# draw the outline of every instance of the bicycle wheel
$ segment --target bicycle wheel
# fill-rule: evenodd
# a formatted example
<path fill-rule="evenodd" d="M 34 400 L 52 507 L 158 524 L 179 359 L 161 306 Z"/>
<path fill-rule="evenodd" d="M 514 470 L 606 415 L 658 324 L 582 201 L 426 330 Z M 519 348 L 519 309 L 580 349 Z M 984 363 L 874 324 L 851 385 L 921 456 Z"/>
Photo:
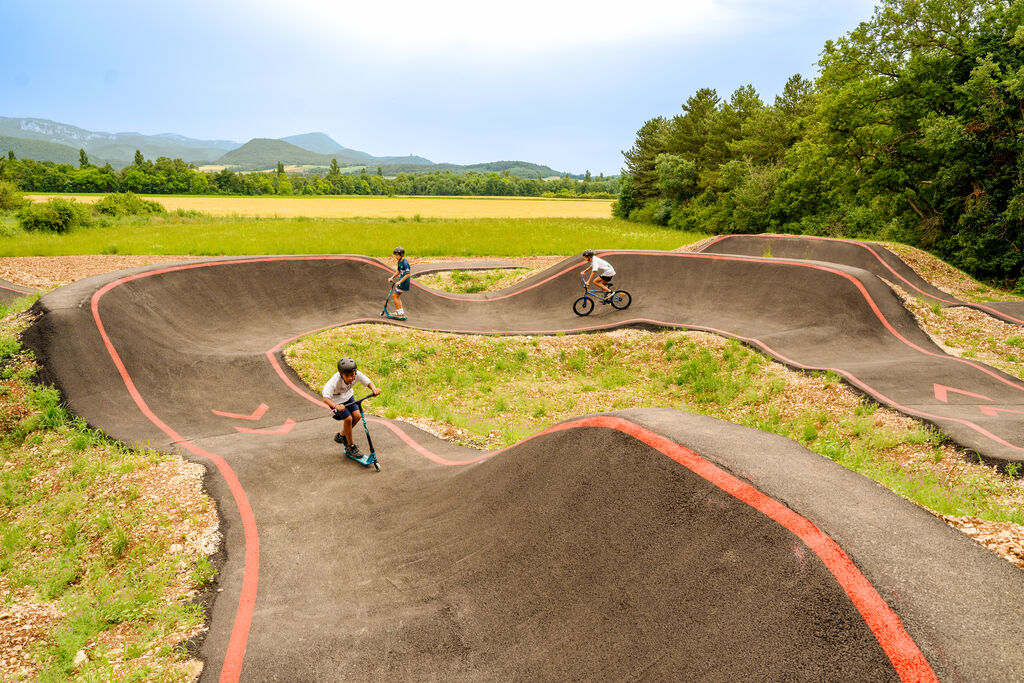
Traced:
<path fill-rule="evenodd" d="M 574 312 L 579 316 L 585 316 L 592 312 L 594 308 L 594 302 L 589 296 L 583 296 L 574 301 L 573 308 Z"/>
<path fill-rule="evenodd" d="M 623 310 L 629 307 L 631 303 L 631 295 L 624 290 L 616 290 L 614 293 L 610 302 L 613 308 L 619 310 Z"/>

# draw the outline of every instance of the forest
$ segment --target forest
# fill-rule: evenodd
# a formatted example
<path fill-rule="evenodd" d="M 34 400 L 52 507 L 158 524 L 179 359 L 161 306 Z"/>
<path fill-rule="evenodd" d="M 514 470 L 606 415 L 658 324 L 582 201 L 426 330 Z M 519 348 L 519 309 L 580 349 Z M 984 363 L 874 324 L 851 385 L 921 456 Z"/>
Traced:
<path fill-rule="evenodd" d="M 921 247 L 979 278 L 1024 290 L 1024 183 L 1024 2 L 991 0 L 881 0 L 870 19 L 822 48 L 814 80 L 794 74 L 774 101 L 766 104 L 751 85 L 740 87 L 726 98 L 707 87 L 687 98 L 679 114 L 645 121 L 626 157 L 620 195 L 613 209 L 618 217 L 716 234 L 773 232 L 899 241 Z"/>
<path fill-rule="evenodd" d="M 228 168 L 213 172 L 200 170 L 183 160 L 161 157 L 151 162 L 137 151 L 133 163 L 117 171 L 108 164 L 101 167 L 90 163 L 86 152 L 80 149 L 78 166 L 17 158 L 12 151 L 0 157 L 0 181 L 12 182 L 20 191 L 50 193 L 97 193 L 259 195 L 442 195 L 613 198 L 618 192 L 619 178 L 586 175 L 581 180 L 567 175 L 557 178 L 524 178 L 509 172 L 466 172 L 436 171 L 424 173 L 399 173 L 393 177 L 384 176 L 380 170 L 376 173 L 367 173 L 365 168 L 355 173 L 345 173 L 334 159 L 326 173 L 286 173 L 282 163 L 272 172 L 235 172 Z"/>

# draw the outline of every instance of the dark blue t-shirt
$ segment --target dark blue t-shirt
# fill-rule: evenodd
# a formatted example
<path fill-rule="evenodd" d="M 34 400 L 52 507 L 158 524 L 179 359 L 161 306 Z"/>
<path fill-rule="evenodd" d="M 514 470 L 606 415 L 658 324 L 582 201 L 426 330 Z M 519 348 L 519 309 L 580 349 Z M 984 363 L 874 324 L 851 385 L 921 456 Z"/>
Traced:
<path fill-rule="evenodd" d="M 397 285 L 397 289 L 404 291 L 409 291 L 410 287 L 411 277 L 405 277 L 411 273 L 411 267 L 407 258 L 403 258 L 398 261 L 397 267 L 398 277 L 399 280 L 406 278 Z"/>

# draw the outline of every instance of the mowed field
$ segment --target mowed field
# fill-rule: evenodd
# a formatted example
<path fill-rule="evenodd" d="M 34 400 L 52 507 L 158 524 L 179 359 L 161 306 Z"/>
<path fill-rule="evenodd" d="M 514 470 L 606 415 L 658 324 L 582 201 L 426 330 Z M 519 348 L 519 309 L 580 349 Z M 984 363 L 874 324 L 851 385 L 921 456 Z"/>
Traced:
<path fill-rule="evenodd" d="M 580 218 L 588 219 L 611 218 L 612 199 L 559 199 L 512 197 L 505 198 L 479 197 L 343 196 L 265 197 L 152 196 L 146 195 L 146 199 L 157 201 L 170 211 L 193 210 L 216 216 L 265 217 L 299 217 L 347 218 L 360 217 L 383 218 L 419 216 L 423 218 Z M 100 201 L 103 195 L 63 195 L 29 194 L 27 198 L 38 202 L 57 196 L 85 203 Z"/>

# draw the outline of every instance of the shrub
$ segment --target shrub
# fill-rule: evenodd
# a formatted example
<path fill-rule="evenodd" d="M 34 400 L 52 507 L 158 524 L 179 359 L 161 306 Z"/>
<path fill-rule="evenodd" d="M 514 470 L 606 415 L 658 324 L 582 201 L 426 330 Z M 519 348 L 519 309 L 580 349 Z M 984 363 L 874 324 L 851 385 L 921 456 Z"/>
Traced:
<path fill-rule="evenodd" d="M 163 214 L 168 213 L 162 205 L 155 201 L 143 199 L 130 192 L 108 194 L 93 206 L 94 210 L 99 213 L 117 217 L 130 215 Z"/>
<path fill-rule="evenodd" d="M 645 204 L 642 208 L 636 209 L 630 213 L 629 220 L 635 222 L 662 225 L 667 225 L 672 212 L 672 203 L 668 200 L 651 200 Z"/>
<path fill-rule="evenodd" d="M 29 203 L 24 197 L 15 184 L 8 181 L 0 181 L 0 211 L 14 211 L 22 208 Z"/>
<path fill-rule="evenodd" d="M 42 232 L 65 233 L 80 225 L 89 225 L 89 210 L 85 207 L 67 199 L 53 198 L 44 203 L 29 204 L 18 211 L 17 216 L 23 229 L 30 232 Z"/>

